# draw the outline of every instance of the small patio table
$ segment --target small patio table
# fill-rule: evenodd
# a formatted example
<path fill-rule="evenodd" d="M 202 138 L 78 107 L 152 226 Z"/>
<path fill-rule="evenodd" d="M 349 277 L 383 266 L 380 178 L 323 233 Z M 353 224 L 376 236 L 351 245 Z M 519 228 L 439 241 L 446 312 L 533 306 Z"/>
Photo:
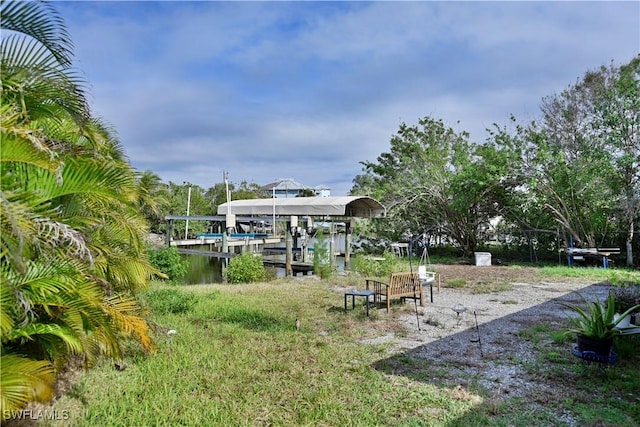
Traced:
<path fill-rule="evenodd" d="M 354 290 L 345 292 L 344 297 L 344 309 L 346 314 L 347 308 L 347 297 L 351 295 L 352 305 L 352 309 L 355 309 L 355 297 L 365 297 L 366 305 L 366 312 L 367 318 L 369 315 L 370 305 L 370 301 L 369 297 L 374 296 L 375 298 L 375 291 L 369 290 Z"/>

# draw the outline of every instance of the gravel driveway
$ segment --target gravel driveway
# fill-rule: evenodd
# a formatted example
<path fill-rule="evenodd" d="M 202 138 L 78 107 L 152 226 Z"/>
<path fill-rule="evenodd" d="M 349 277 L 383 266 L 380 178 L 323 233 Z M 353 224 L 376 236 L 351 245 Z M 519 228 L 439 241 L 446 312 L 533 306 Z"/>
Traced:
<path fill-rule="evenodd" d="M 537 363 L 546 339 L 552 350 L 570 358 L 571 343 L 554 345 L 549 331 L 564 329 L 573 313 L 558 302 L 581 303 L 580 293 L 590 300 L 596 297 L 603 301 L 609 290 L 609 285 L 587 283 L 583 281 L 557 282 L 541 280 L 534 269 L 517 269 L 505 267 L 438 266 L 437 270 L 445 277 L 444 285 L 438 293 L 434 286 L 434 303 L 429 302 L 429 290 L 425 289 L 425 307 L 418 306 L 418 316 L 413 301 L 392 305 L 391 313 L 387 314 L 385 309 L 379 309 L 377 316 L 387 322 L 372 322 L 370 334 L 361 341 L 367 344 L 387 344 L 389 357 L 376 363 L 376 368 L 392 375 L 405 375 L 414 379 L 467 390 L 483 388 L 482 394 L 498 401 L 517 396 L 525 397 L 531 405 L 543 405 L 546 399 L 560 399 L 563 379 L 540 374 L 544 369 L 529 367 Z M 463 288 L 446 288 L 447 278 L 450 282 L 464 280 L 468 285 Z M 574 425 L 569 414 L 556 414 L 566 425 Z M 528 332 L 533 329 L 549 330 L 531 340 Z M 467 310 L 457 315 L 453 308 L 460 305 Z M 500 290 L 490 292 L 492 286 Z"/>

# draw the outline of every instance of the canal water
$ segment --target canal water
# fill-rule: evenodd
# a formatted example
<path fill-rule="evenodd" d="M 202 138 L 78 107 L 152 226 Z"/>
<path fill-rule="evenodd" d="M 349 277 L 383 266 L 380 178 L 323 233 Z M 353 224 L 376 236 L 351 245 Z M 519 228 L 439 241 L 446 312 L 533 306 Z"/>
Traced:
<path fill-rule="evenodd" d="M 190 255 L 183 254 L 182 257 L 189 262 L 188 272 L 182 282 L 183 284 L 188 285 L 200 284 L 223 283 L 222 270 L 222 260 L 212 257 L 197 255 Z M 344 236 L 342 235 L 342 239 L 336 239 L 335 243 L 337 251 L 344 252 Z M 336 264 L 339 271 L 344 270 L 344 257 L 337 257 Z M 276 277 L 285 277 L 286 273 L 283 268 L 276 268 Z M 202 246 L 194 246 L 190 249 L 203 250 L 209 250 L 207 245 Z M 311 249 L 316 242 L 313 238 L 309 243 Z M 284 253 L 281 259 L 285 259 Z"/>
<path fill-rule="evenodd" d="M 185 259 L 189 262 L 189 266 L 187 274 L 183 280 L 183 284 L 199 284 L 222 283 L 222 260 L 215 258 L 206 256 L 194 255 L 182 255 L 183 259 Z M 209 248 L 199 248 L 204 250 Z"/>

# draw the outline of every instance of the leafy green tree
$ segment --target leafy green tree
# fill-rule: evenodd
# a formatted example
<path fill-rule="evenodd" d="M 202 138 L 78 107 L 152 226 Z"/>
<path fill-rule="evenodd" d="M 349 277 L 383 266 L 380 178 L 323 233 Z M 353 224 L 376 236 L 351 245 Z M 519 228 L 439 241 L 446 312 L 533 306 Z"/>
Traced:
<path fill-rule="evenodd" d="M 245 200 L 261 198 L 266 198 L 271 197 L 271 194 L 262 189 L 258 184 L 252 182 L 242 181 L 239 186 L 233 185 L 231 192 L 232 200 Z"/>
<path fill-rule="evenodd" d="M 545 98 L 542 103 L 543 121 L 542 128 L 536 136 L 532 139 L 535 143 L 533 157 L 535 161 L 531 172 L 538 172 L 537 188 L 545 199 L 545 207 L 550 210 L 558 223 L 573 236 L 574 240 L 580 244 L 591 247 L 602 246 L 602 240 L 606 238 L 606 231 L 610 226 L 610 214 L 614 200 L 608 183 L 613 172 L 606 144 L 593 130 L 594 113 L 593 108 L 596 98 L 602 94 L 602 81 L 587 74 L 586 78 L 557 95 Z"/>
<path fill-rule="evenodd" d="M 180 279 L 184 278 L 188 272 L 189 262 L 182 258 L 176 247 L 165 247 L 167 246 L 157 249 L 153 249 L 149 251 L 150 255 L 150 259 L 152 263 L 158 270 L 166 275 L 168 280 L 174 283 L 178 283 Z"/>
<path fill-rule="evenodd" d="M 265 193 L 257 183 L 248 183 L 247 181 L 243 181 L 238 185 L 231 182 L 228 184 L 230 193 L 231 200 L 244 200 L 269 197 L 272 195 Z M 206 193 L 207 199 L 211 201 L 212 211 L 215 215 L 217 212 L 218 206 L 227 202 L 226 191 L 226 184 L 223 182 L 216 184 L 208 189 Z"/>
<path fill-rule="evenodd" d="M 220 182 L 209 188 L 205 194 L 205 197 L 210 201 L 211 207 L 212 212 L 217 213 L 218 206 L 224 203 L 226 203 L 227 199 L 226 190 L 226 186 L 224 182 Z M 229 187 L 232 192 L 234 185 L 230 182 Z"/>
<path fill-rule="evenodd" d="M 295 197 L 315 197 L 316 195 L 313 189 L 308 188 L 304 188 L 306 189 L 301 190 L 299 194 Z"/>
<path fill-rule="evenodd" d="M 497 225 L 497 239 L 516 256 L 519 248 L 530 254 L 531 248 L 550 253 L 557 250 L 557 236 L 562 227 L 553 213 L 548 207 L 550 199 L 554 200 L 562 196 L 552 191 L 553 198 L 541 190 L 552 188 L 550 176 L 557 174 L 564 176 L 571 172 L 560 166 L 553 167 L 553 174 L 544 168 L 550 165 L 553 157 L 546 148 L 546 135 L 534 122 L 526 126 L 515 125 L 515 132 L 510 132 L 505 128 L 488 129 L 490 141 L 501 150 L 509 153 L 509 165 L 502 179 L 506 184 L 501 202 L 501 220 Z M 511 117 L 512 123 L 516 123 L 515 117 Z"/>
<path fill-rule="evenodd" d="M 585 76 L 585 80 L 598 77 L 603 80 L 603 93 L 596 99 L 594 107 L 595 117 L 594 122 L 596 133 L 606 144 L 613 163 L 614 170 L 611 182 L 612 192 L 617 202 L 615 215 L 619 219 L 620 227 L 625 230 L 626 262 L 628 266 L 633 266 L 633 242 L 637 225 L 640 221 L 640 55 L 618 68 L 612 66 L 608 68 L 602 67 L 599 72 Z"/>
<path fill-rule="evenodd" d="M 515 134 L 509 135 L 505 132 L 496 132 L 496 141 L 507 141 L 521 153 L 519 179 L 522 184 L 519 189 L 522 209 L 511 218 L 520 217 L 516 221 L 545 222 L 541 227 L 554 228 L 558 224 L 568 237 L 565 245 L 569 245 L 568 236 L 578 245 L 587 247 L 610 246 L 617 238 L 616 230 L 626 230 L 627 265 L 633 265 L 632 248 L 635 228 L 640 216 L 640 143 L 639 58 L 621 67 L 605 67 L 585 73 L 582 79 L 559 94 L 544 98 L 541 107 L 543 116 L 540 124 L 532 123 L 525 126 L 517 126 Z"/>
<path fill-rule="evenodd" d="M 551 245 L 557 231 L 561 229 L 567 246 L 570 239 L 580 246 L 608 246 L 618 239 L 619 229 L 624 231 L 628 266 L 633 264 L 633 249 L 640 213 L 640 56 L 619 67 L 611 66 L 588 72 L 578 81 L 559 94 L 544 98 L 541 105 L 542 121 L 525 125 L 517 125 L 513 133 L 498 128 L 490 130 L 488 140 L 482 145 L 471 144 L 465 133 L 458 134 L 438 120 L 424 118 L 415 126 L 402 125 L 391 141 L 390 151 L 379 156 L 376 162 L 363 162 L 363 173 L 355 178 L 352 194 L 366 194 L 383 202 L 388 208 L 388 218 L 373 225 L 373 234 L 395 240 L 428 230 L 436 230 L 452 240 L 468 255 L 484 238 L 483 233 L 490 218 L 500 216 L 504 221 L 501 227 L 510 231 L 518 230 L 532 246 L 532 233 L 536 235 L 537 244 Z"/>
<path fill-rule="evenodd" d="M 356 177 L 351 194 L 367 194 L 381 201 L 388 208 L 388 220 L 381 223 L 377 232 L 393 240 L 409 235 L 437 229 L 450 238 L 467 254 L 475 250 L 481 230 L 492 217 L 500 213 L 500 202 L 505 196 L 506 183 L 504 178 L 513 153 L 490 144 L 479 146 L 471 144 L 466 133 L 457 133 L 452 129 L 445 126 L 441 120 L 425 117 L 413 126 L 402 124 L 396 135 L 392 137 L 390 151 L 381 154 L 375 162 L 362 162 L 364 173 Z"/>
<path fill-rule="evenodd" d="M 165 196 L 166 204 L 164 207 L 165 212 L 164 215 L 186 215 L 189 206 L 189 216 L 195 216 L 214 215 L 211 209 L 211 205 L 207 200 L 203 188 L 197 185 L 186 183 L 186 182 L 181 185 L 171 182 L 169 182 L 165 190 Z M 203 221 L 195 221 L 189 221 L 189 236 L 193 237 L 197 235 L 208 231 L 208 224 Z M 173 237 L 178 239 L 185 238 L 186 225 L 186 221 L 182 220 L 175 220 L 173 227 Z"/>

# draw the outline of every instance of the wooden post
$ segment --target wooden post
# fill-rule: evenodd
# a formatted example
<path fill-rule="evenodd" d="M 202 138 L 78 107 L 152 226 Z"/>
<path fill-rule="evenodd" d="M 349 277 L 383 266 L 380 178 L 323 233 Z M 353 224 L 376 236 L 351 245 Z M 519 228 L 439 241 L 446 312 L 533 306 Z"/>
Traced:
<path fill-rule="evenodd" d="M 228 237 L 226 229 L 225 229 L 222 234 L 222 252 L 228 253 L 229 251 L 228 241 Z M 228 266 L 228 258 L 224 258 L 222 261 L 223 276 L 225 268 Z"/>
<path fill-rule="evenodd" d="M 331 272 L 335 272 L 335 255 L 334 238 L 333 227 L 333 223 L 331 223 L 330 235 L 329 244 L 329 250 L 330 264 Z"/>
<path fill-rule="evenodd" d="M 167 229 L 165 239 L 168 248 L 171 244 L 172 231 L 173 229 L 173 220 L 169 219 L 168 221 L 167 219 Z"/>
<path fill-rule="evenodd" d="M 352 237 L 351 233 L 352 227 L 352 220 L 350 220 L 345 223 L 345 261 L 344 270 L 346 271 L 350 269 L 351 244 Z"/>
<path fill-rule="evenodd" d="M 309 258 L 309 253 L 308 248 L 309 238 L 307 234 L 305 229 L 303 227 L 302 233 L 303 233 L 302 237 L 301 258 L 302 262 L 308 262 Z"/>
<path fill-rule="evenodd" d="M 290 278 L 293 274 L 292 269 L 292 236 L 290 230 L 285 230 L 286 249 L 285 272 L 286 276 Z"/>
<path fill-rule="evenodd" d="M 298 217 L 296 216 L 291 216 L 290 219 L 290 229 L 293 241 L 291 246 L 295 249 L 299 249 L 298 242 L 298 235 L 297 231 L 298 223 Z"/>

